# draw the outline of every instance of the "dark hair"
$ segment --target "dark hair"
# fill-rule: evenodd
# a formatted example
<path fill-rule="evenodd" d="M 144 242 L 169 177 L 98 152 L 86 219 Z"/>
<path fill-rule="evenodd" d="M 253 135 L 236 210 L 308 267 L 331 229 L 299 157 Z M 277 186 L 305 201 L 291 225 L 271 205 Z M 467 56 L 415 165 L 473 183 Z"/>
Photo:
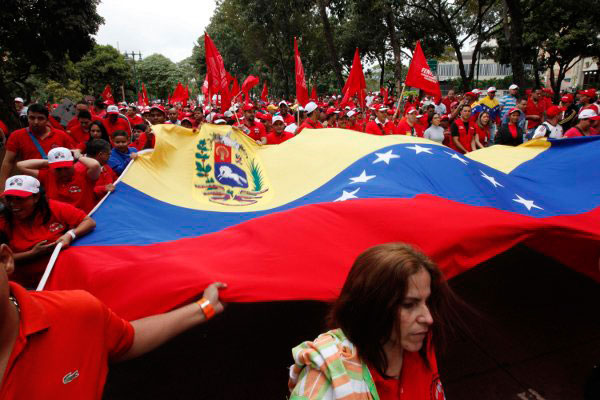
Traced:
<path fill-rule="evenodd" d="M 77 117 L 80 118 L 92 119 L 92 117 L 91 113 L 87 110 L 81 110 L 80 112 L 79 110 Z"/>
<path fill-rule="evenodd" d="M 39 192 L 38 201 L 35 203 L 34 210 L 28 220 L 29 224 L 33 224 L 37 215 L 42 215 L 42 223 L 43 225 L 47 224 L 50 220 L 52 214 L 49 205 L 45 192 L 44 187 L 40 185 Z M 7 203 L 4 208 L 0 211 L 1 215 L 5 218 L 8 227 L 7 236 L 10 238 L 12 235 L 11 229 L 14 225 L 14 217 L 11 210 L 9 205 Z"/>
<path fill-rule="evenodd" d="M 452 303 L 458 300 L 449 287 L 436 264 L 425 255 L 408 244 L 400 243 L 388 243 L 372 247 L 363 252 L 355 261 L 347 277 L 338 299 L 334 303 L 328 316 L 331 327 L 339 327 L 356 347 L 361 358 L 369 364 L 374 366 L 383 377 L 389 364 L 384 351 L 384 345 L 390 338 L 394 330 L 398 330 L 397 319 L 398 311 L 406 296 L 409 277 L 423 269 L 429 273 L 431 280 L 431 294 L 427 302 L 434 323 L 431 327 L 433 341 L 436 347 L 444 346 L 447 323 L 453 320 L 447 313 L 452 311 Z M 426 339 L 419 352 L 425 363 L 429 367 L 426 355 L 429 344 Z"/>
<path fill-rule="evenodd" d="M 112 133 L 112 137 L 113 139 L 119 136 L 122 136 L 127 138 L 128 140 L 129 138 L 129 136 L 127 132 L 123 130 L 117 130 Z"/>
<path fill-rule="evenodd" d="M 132 128 L 135 130 L 139 130 L 144 131 L 146 130 L 147 126 L 146 124 L 135 124 Z"/>
<path fill-rule="evenodd" d="M 43 105 L 38 103 L 34 103 L 29 106 L 27 110 L 27 115 L 28 115 L 33 112 L 38 113 L 44 114 L 47 119 L 49 117 L 49 113 L 47 108 Z"/>
<path fill-rule="evenodd" d="M 109 152 L 111 151 L 111 147 L 110 143 L 103 139 L 91 139 L 86 145 L 86 155 L 92 157 L 97 156 L 100 152 L 104 151 Z"/>
<path fill-rule="evenodd" d="M 94 102 L 94 106 L 99 109 L 103 109 L 107 106 L 104 103 L 103 99 L 99 98 L 97 98 Z"/>

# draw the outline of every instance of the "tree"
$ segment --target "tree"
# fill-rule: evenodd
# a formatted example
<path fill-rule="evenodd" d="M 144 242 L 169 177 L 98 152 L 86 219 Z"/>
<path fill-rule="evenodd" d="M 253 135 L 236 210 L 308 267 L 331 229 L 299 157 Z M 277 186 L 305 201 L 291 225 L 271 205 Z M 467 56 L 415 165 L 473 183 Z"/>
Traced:
<path fill-rule="evenodd" d="M 12 128 L 17 127 L 17 121 L 12 100 L 15 95 L 29 97 L 31 93 L 24 93 L 26 86 L 25 82 L 33 73 L 44 74 L 51 71 L 52 63 L 64 63 L 66 58 L 76 61 L 92 48 L 94 41 L 93 36 L 103 22 L 96 9 L 100 0 L 75 0 L 67 2 L 60 0 L 31 1 L 25 0 L 4 0 L 0 17 L 0 98 L 0 119 L 7 121 Z"/>
<path fill-rule="evenodd" d="M 44 91 L 47 96 L 47 101 L 55 103 L 60 103 L 64 99 L 68 99 L 74 102 L 76 102 L 83 98 L 82 90 L 83 86 L 79 81 L 73 80 L 69 80 L 67 85 L 65 86 L 58 82 L 51 80 L 49 80 L 45 86 Z"/>
<path fill-rule="evenodd" d="M 110 45 L 95 45 L 91 51 L 89 52 L 76 64 L 76 68 L 83 86 L 85 93 L 100 94 L 104 88 L 108 84 L 115 89 L 125 84 L 130 82 L 132 78 L 131 67 L 120 52 Z"/>
<path fill-rule="evenodd" d="M 178 80 L 178 74 L 176 65 L 168 58 L 160 54 L 152 54 L 141 61 L 137 63 L 137 70 L 141 81 L 145 83 L 148 93 L 151 98 L 159 98 L 166 99 L 177 84 Z"/>

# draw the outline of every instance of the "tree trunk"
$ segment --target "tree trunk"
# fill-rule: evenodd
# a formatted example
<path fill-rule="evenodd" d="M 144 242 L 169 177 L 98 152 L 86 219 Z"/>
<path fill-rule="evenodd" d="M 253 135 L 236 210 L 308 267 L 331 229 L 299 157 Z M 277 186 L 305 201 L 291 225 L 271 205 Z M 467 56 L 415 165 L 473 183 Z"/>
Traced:
<path fill-rule="evenodd" d="M 337 49 L 336 49 L 331 28 L 327 14 L 325 0 L 317 0 L 318 5 L 320 14 L 322 20 L 325 37 L 326 42 L 329 49 L 330 61 L 332 67 L 337 81 L 338 87 L 341 91 L 344 85 L 344 82 L 342 77 L 341 70 L 337 53 Z"/>
<path fill-rule="evenodd" d="M 510 47 L 510 59 L 513 77 L 513 81 L 521 88 L 524 88 L 526 84 L 524 66 L 525 52 L 522 44 L 523 40 L 524 22 L 524 18 L 522 12 L 520 0 L 504 0 L 504 5 L 510 15 L 510 26 L 505 30 L 508 34 L 507 41 Z"/>
<path fill-rule="evenodd" d="M 542 87 L 542 86 L 539 75 L 539 66 L 538 59 L 539 49 L 537 49 L 536 54 L 536 55 L 533 59 L 533 68 L 534 72 L 535 86 L 538 87 Z"/>
<path fill-rule="evenodd" d="M 401 47 L 399 43 L 396 34 L 394 13 L 393 15 L 391 8 L 388 7 L 385 14 L 386 24 L 388 28 L 390 38 L 390 42 L 393 50 L 394 56 L 395 67 L 394 68 L 394 78 L 398 92 L 402 91 L 401 90 L 402 84 L 402 72 L 401 51 Z"/>

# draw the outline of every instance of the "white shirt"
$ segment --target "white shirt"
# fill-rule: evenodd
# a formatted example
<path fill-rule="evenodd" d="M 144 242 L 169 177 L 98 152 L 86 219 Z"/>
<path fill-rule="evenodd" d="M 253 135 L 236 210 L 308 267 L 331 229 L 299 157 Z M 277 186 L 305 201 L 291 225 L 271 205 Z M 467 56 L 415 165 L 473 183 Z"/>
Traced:
<path fill-rule="evenodd" d="M 440 143 L 442 143 L 444 139 L 444 128 L 440 126 L 436 126 L 432 125 L 427 129 L 425 130 L 424 135 L 425 138 Z"/>
<path fill-rule="evenodd" d="M 440 116 L 446 114 L 447 111 L 446 108 L 445 104 L 441 103 L 437 105 L 435 105 L 435 113 L 439 114 Z"/>
<path fill-rule="evenodd" d="M 555 139 L 559 139 L 563 137 L 563 127 L 559 124 L 552 126 L 549 122 L 544 122 L 538 126 L 534 132 L 534 135 L 532 136 L 532 140 L 535 139 L 545 137 L 548 129 L 550 131 L 549 138 Z"/>

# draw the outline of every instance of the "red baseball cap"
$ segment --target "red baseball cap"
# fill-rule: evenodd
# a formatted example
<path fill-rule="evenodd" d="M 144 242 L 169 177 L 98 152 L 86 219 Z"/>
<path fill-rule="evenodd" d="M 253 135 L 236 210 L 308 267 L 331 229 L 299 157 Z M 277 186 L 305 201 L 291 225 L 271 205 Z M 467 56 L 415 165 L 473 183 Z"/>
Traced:
<path fill-rule="evenodd" d="M 561 97 L 561 101 L 564 103 L 571 103 L 575 100 L 574 99 L 572 94 L 567 94 Z"/>
<path fill-rule="evenodd" d="M 555 106 L 553 105 L 546 110 L 546 115 L 550 118 L 554 117 L 558 115 L 562 112 L 566 110 L 566 108 L 558 106 Z"/>
<path fill-rule="evenodd" d="M 584 95 L 588 97 L 595 97 L 596 95 L 596 90 L 592 88 L 592 89 L 581 90 L 577 92 L 581 95 Z"/>
<path fill-rule="evenodd" d="M 254 105 L 251 103 L 247 103 L 249 104 L 245 104 L 242 109 L 244 110 L 242 111 L 249 111 L 254 109 Z"/>
<path fill-rule="evenodd" d="M 417 113 L 417 111 L 415 107 L 411 107 L 407 109 L 406 114 Z"/>
<path fill-rule="evenodd" d="M 151 109 L 156 109 L 160 111 L 164 114 L 166 114 L 164 107 L 161 105 L 157 105 L 155 104 L 151 106 L 149 111 L 153 110 Z"/>

